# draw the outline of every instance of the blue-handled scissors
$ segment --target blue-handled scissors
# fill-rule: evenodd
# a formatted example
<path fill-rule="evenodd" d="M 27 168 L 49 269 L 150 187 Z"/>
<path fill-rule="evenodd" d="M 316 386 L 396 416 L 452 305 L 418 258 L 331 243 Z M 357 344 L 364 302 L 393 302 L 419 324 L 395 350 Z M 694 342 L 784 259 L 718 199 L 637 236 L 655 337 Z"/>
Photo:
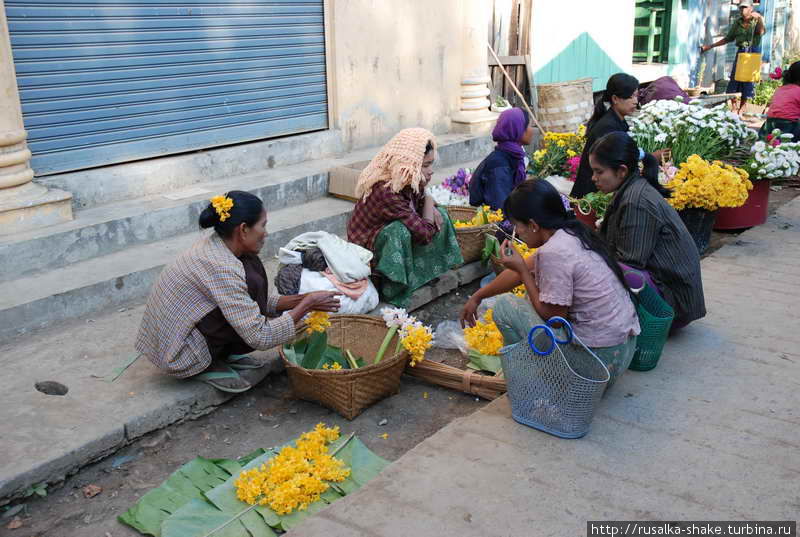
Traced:
<path fill-rule="evenodd" d="M 546 356 L 550 354 L 554 351 L 556 344 L 569 344 L 573 338 L 573 330 L 569 322 L 565 319 L 561 317 L 552 317 L 544 324 L 534 326 L 530 331 L 528 335 L 528 343 L 532 351 L 539 356 Z M 550 337 L 550 347 L 546 350 L 541 350 L 536 347 L 535 340 L 535 336 L 538 330 L 544 330 Z M 560 324 L 567 330 L 567 335 L 565 339 L 561 340 L 557 338 L 553 329 L 555 324 Z"/>

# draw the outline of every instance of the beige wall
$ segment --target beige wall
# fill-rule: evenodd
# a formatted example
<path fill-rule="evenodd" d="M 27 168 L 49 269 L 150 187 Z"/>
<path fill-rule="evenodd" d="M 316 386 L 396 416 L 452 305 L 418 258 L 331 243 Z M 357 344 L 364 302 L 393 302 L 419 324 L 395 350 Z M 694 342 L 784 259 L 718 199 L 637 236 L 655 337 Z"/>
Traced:
<path fill-rule="evenodd" d="M 421 126 L 440 134 L 450 129 L 450 116 L 458 110 L 461 75 L 462 17 L 460 0 L 329 0 L 330 56 L 334 62 L 328 67 L 334 72 L 329 86 L 334 128 L 341 129 L 347 149 L 381 144 L 404 127 Z"/>

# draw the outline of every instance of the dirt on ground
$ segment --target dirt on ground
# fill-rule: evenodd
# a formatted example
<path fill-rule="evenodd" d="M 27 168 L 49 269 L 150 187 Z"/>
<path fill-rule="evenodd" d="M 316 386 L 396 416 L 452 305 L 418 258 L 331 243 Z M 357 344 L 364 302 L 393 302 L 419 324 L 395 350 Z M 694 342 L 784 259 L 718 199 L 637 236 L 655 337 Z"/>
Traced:
<path fill-rule="evenodd" d="M 488 402 L 473 396 L 427 384 L 407 375 L 403 377 L 400 393 L 376 404 L 352 421 L 348 421 L 335 413 L 316 404 L 294 400 L 287 377 L 284 373 L 269 376 L 252 390 L 233 399 L 212 413 L 195 420 L 174 425 L 141 438 L 106 459 L 84 468 L 59 486 L 50 488 L 45 497 L 33 496 L 0 510 L 0 536 L 24 537 L 132 537 L 141 534 L 115 520 L 148 491 L 160 485 L 171 473 L 194 457 L 221 458 L 236 458 L 261 447 L 277 446 L 295 438 L 320 422 L 340 426 L 344 434 L 353 432 L 377 454 L 389 460 L 395 460 L 454 419 L 470 414 Z M 424 322 L 436 326 L 441 320 L 455 320 L 468 294 L 478 288 L 477 282 L 441 298 L 414 313 Z M 465 362 L 457 350 L 430 349 L 428 358 L 462 368 Z"/>

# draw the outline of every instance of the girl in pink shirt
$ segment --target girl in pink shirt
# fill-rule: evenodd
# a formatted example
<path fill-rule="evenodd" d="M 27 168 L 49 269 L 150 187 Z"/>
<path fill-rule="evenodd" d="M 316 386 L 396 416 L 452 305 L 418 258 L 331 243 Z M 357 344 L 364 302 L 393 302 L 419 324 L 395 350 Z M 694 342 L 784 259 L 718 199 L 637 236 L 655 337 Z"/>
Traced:
<path fill-rule="evenodd" d="M 546 181 L 528 180 L 516 187 L 507 200 L 504 212 L 514 226 L 518 237 L 531 247 L 539 250 L 525 261 L 515 249 L 510 256 L 504 253 L 510 246 L 507 240 L 501 247 L 501 261 L 507 269 L 494 280 L 471 296 L 462 313 L 462 324 L 473 325 L 478 306 L 483 299 L 503 293 L 495 303 L 493 317 L 503 336 L 505 346 L 525 340 L 530 328 L 558 315 L 569 320 L 575 333 L 607 366 L 611 375 L 609 385 L 628 368 L 636 348 L 636 337 L 640 332 L 637 314 L 620 269 L 603 241 L 577 220 L 565 207 L 556 189 Z M 525 285 L 528 295 L 522 299 L 507 292 L 521 284 Z"/>
<path fill-rule="evenodd" d="M 769 105 L 768 118 L 761 131 L 762 135 L 770 134 L 776 128 L 785 133 L 794 134 L 794 141 L 800 141 L 800 62 L 795 62 L 785 71 L 783 85 L 777 89 Z"/>

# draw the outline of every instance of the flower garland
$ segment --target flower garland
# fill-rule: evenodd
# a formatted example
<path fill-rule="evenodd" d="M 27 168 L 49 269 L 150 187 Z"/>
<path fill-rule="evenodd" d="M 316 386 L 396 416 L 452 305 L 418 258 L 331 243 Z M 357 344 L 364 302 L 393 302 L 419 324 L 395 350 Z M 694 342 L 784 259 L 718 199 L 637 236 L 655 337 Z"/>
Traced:
<path fill-rule="evenodd" d="M 210 199 L 210 202 L 215 211 L 218 215 L 221 223 L 230 218 L 230 211 L 233 207 L 234 203 L 233 200 L 225 195 L 219 195 Z"/>
<path fill-rule="evenodd" d="M 327 428 L 320 422 L 314 430 L 302 434 L 296 442 L 296 447 L 288 446 L 283 448 L 279 454 L 257 468 L 242 471 L 234 482 L 237 496 L 240 500 L 251 505 L 265 505 L 280 515 L 307 509 L 309 505 L 320 499 L 322 493 L 328 490 L 330 486 L 328 482 L 341 482 L 350 475 L 350 469 L 344 467 L 344 462 L 329 454 L 327 444 L 339 438 L 339 427 Z"/>
<path fill-rule="evenodd" d="M 493 319 L 493 309 L 488 309 L 481 320 L 477 320 L 475 326 L 464 328 L 464 334 L 465 340 L 469 348 L 481 354 L 493 356 L 498 355 L 500 350 L 504 344 L 503 337 Z"/>
<path fill-rule="evenodd" d="M 668 201 L 675 209 L 680 210 L 687 208 L 702 208 L 713 212 L 722 207 L 738 207 L 744 204 L 753 186 L 746 171 L 718 161 L 709 162 L 696 155 L 691 155 L 687 161 L 681 164 L 678 171 L 666 186 L 673 192 Z"/>

